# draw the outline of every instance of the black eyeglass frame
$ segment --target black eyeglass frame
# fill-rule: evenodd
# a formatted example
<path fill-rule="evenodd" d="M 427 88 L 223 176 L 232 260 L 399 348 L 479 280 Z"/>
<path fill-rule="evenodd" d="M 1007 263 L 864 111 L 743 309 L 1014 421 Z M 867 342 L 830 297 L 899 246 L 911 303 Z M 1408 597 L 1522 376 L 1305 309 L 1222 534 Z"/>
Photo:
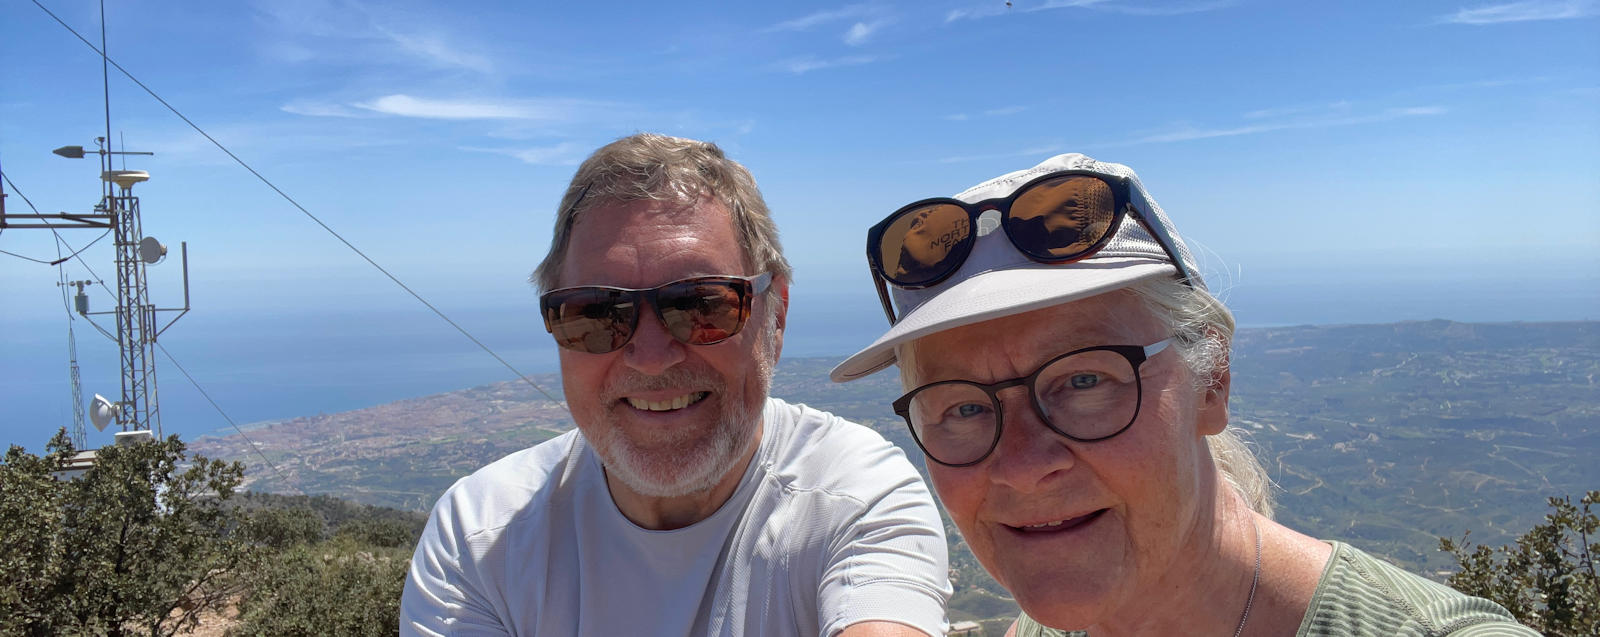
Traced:
<path fill-rule="evenodd" d="M 579 291 L 598 291 L 618 293 L 636 306 L 642 301 L 647 302 L 656 318 L 671 336 L 672 331 L 668 326 L 657 297 L 662 289 L 685 284 L 708 283 L 730 283 L 737 284 L 734 288 L 740 295 L 739 317 L 737 326 L 722 338 L 699 343 L 687 342 L 673 335 L 674 339 L 686 345 L 710 345 L 722 342 L 742 332 L 752 311 L 755 298 L 769 290 L 772 280 L 772 273 L 766 272 L 757 275 L 745 276 L 719 275 L 692 277 L 670 282 L 651 288 L 638 289 L 609 286 L 572 286 L 549 291 L 540 296 L 540 311 L 547 333 L 555 334 L 552 319 L 558 307 L 550 301 L 554 296 L 564 292 Z M 603 352 L 591 352 L 587 350 L 568 347 L 557 337 L 556 341 L 559 346 L 572 351 L 594 354 L 606 354 L 622 349 L 636 335 L 640 318 L 645 312 L 635 310 L 628 325 L 628 336 L 619 347 Z"/>
<path fill-rule="evenodd" d="M 1001 216 L 1000 228 L 1016 250 L 1035 262 L 1051 264 L 1066 264 L 1093 257 L 1111 241 L 1129 211 L 1156 241 L 1177 269 L 1181 281 L 1193 287 L 1192 274 L 1179 256 L 1175 242 L 1166 230 L 1150 219 L 1154 216 L 1143 208 L 1143 197 L 1133 197 L 1134 191 L 1138 186 L 1129 178 L 1085 170 L 1063 170 L 1044 174 L 1028 181 L 1007 196 L 970 203 L 947 197 L 927 198 L 901 207 L 868 229 L 866 252 L 868 263 L 884 312 L 892 326 L 898 321 L 887 286 L 891 284 L 902 289 L 923 289 L 940 284 L 956 273 L 968 258 L 979 234 L 975 231 L 971 232 L 953 247 L 945 259 L 946 269 L 928 282 L 903 285 L 889 276 L 882 261 L 879 247 L 888 228 L 902 216 L 931 205 L 948 204 L 962 208 L 968 213 L 970 227 L 976 228 L 979 216 L 990 210 L 997 210 Z M 1043 182 L 1066 176 L 1086 176 L 1099 179 L 1112 190 L 1114 197 L 1113 217 L 1107 228 L 1107 232 L 1090 246 L 1076 253 L 1062 256 L 1036 254 L 1025 250 L 1011 234 L 1011 224 L 1007 223 L 1013 203 L 1024 193 Z"/>
<path fill-rule="evenodd" d="M 1042 423 L 1054 432 L 1075 442 L 1090 443 L 1110 439 L 1126 431 L 1137 419 L 1142 406 L 1142 376 L 1139 372 L 1143 363 L 1166 349 L 1172 344 L 1174 337 L 1169 337 L 1147 346 L 1119 345 L 1096 346 L 1074 350 L 1049 359 L 1026 376 L 986 384 L 967 380 L 945 380 L 923 385 L 906 393 L 892 403 L 894 412 L 904 419 L 914 440 L 929 460 L 944 466 L 960 468 L 979 464 L 989 457 L 998 445 L 1004 430 L 1004 411 L 998 392 L 1012 387 L 1023 386 L 1027 388 L 1030 404 Z M 1035 383 L 1042 372 L 1055 363 L 1066 358 L 1091 351 L 1109 351 L 1123 356 L 1132 367 L 1137 395 L 1132 416 L 1126 424 L 1110 434 L 1093 438 L 1081 438 L 1068 433 L 1052 421 L 1039 403 Z M 919 436 L 910 414 L 910 404 L 917 394 L 935 387 L 954 384 L 968 385 L 981 390 L 987 394 L 995 411 L 994 435 L 989 446 L 977 459 L 964 463 L 949 463 L 939 459 L 930 452 Z"/>

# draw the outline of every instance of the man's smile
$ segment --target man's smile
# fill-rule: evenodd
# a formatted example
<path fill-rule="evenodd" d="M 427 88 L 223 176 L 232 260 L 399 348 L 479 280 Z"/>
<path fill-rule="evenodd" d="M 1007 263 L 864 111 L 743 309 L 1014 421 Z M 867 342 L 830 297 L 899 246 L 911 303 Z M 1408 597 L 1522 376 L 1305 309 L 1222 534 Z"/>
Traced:
<path fill-rule="evenodd" d="M 684 394 L 670 398 L 653 400 L 629 396 L 623 399 L 635 409 L 647 411 L 674 411 L 698 403 L 710 395 L 708 391 L 698 391 Z"/>

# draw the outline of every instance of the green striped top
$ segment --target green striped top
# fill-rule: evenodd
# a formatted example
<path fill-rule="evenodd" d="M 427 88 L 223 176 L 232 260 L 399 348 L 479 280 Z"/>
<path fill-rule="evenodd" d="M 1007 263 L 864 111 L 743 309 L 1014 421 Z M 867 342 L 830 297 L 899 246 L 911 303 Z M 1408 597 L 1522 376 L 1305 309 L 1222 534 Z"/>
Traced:
<path fill-rule="evenodd" d="M 1536 632 L 1517 623 L 1504 608 L 1486 599 L 1468 596 L 1443 585 L 1412 574 L 1341 542 L 1329 542 L 1334 549 L 1298 631 L 1296 637 L 1438 636 L 1467 637 L 1512 636 L 1538 636 Z M 1045 628 L 1024 614 L 1018 618 L 1016 636 L 1021 637 L 1083 637 L 1086 633 Z"/>

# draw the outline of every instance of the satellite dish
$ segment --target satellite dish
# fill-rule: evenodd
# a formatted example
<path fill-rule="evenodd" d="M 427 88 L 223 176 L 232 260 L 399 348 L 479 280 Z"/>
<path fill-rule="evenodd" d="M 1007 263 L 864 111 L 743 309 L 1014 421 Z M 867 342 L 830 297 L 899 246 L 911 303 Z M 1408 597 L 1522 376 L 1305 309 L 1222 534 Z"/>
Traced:
<path fill-rule="evenodd" d="M 139 253 L 142 260 L 148 264 L 156 264 L 163 260 L 167 253 L 167 248 L 163 245 L 154 237 L 147 236 L 140 241 L 139 246 Z"/>
<path fill-rule="evenodd" d="M 146 171 L 132 170 L 114 170 L 112 171 L 104 171 L 101 178 L 105 181 L 115 183 L 123 188 L 124 190 L 129 189 L 136 183 L 146 181 L 150 178 Z"/>
<path fill-rule="evenodd" d="M 120 410 L 118 406 L 99 394 L 95 394 L 89 405 L 89 409 L 91 421 L 98 430 L 103 432 L 108 425 L 115 420 Z"/>

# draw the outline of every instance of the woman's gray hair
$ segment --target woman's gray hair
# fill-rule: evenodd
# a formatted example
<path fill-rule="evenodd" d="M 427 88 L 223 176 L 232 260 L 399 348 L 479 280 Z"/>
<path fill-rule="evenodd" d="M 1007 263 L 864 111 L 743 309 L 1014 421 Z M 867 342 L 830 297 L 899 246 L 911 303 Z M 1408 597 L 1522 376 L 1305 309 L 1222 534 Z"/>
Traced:
<path fill-rule="evenodd" d="M 744 259 L 757 273 L 770 272 L 775 281 L 792 281 L 792 270 L 781 250 L 777 228 L 750 172 L 729 158 L 713 143 L 648 133 L 641 133 L 619 139 L 597 150 L 579 166 L 560 203 L 549 253 L 529 278 L 542 292 L 557 288 L 570 243 L 572 229 L 578 216 L 601 205 L 647 200 L 691 205 L 704 198 L 718 201 L 730 212 Z M 775 306 L 780 302 L 774 285 L 768 296 Z"/>
<path fill-rule="evenodd" d="M 1229 354 L 1236 324 L 1230 310 L 1207 291 L 1191 287 L 1173 278 L 1157 277 L 1139 282 L 1126 289 L 1138 297 L 1152 314 L 1162 321 L 1174 337 L 1174 346 L 1190 370 L 1198 389 L 1207 389 L 1219 383 L 1230 362 Z M 1236 427 L 1228 427 L 1218 434 L 1206 437 L 1212 459 L 1225 480 L 1245 501 L 1251 509 L 1269 518 L 1273 516 L 1274 508 L 1272 482 L 1266 470 L 1254 453 L 1247 434 Z"/>

